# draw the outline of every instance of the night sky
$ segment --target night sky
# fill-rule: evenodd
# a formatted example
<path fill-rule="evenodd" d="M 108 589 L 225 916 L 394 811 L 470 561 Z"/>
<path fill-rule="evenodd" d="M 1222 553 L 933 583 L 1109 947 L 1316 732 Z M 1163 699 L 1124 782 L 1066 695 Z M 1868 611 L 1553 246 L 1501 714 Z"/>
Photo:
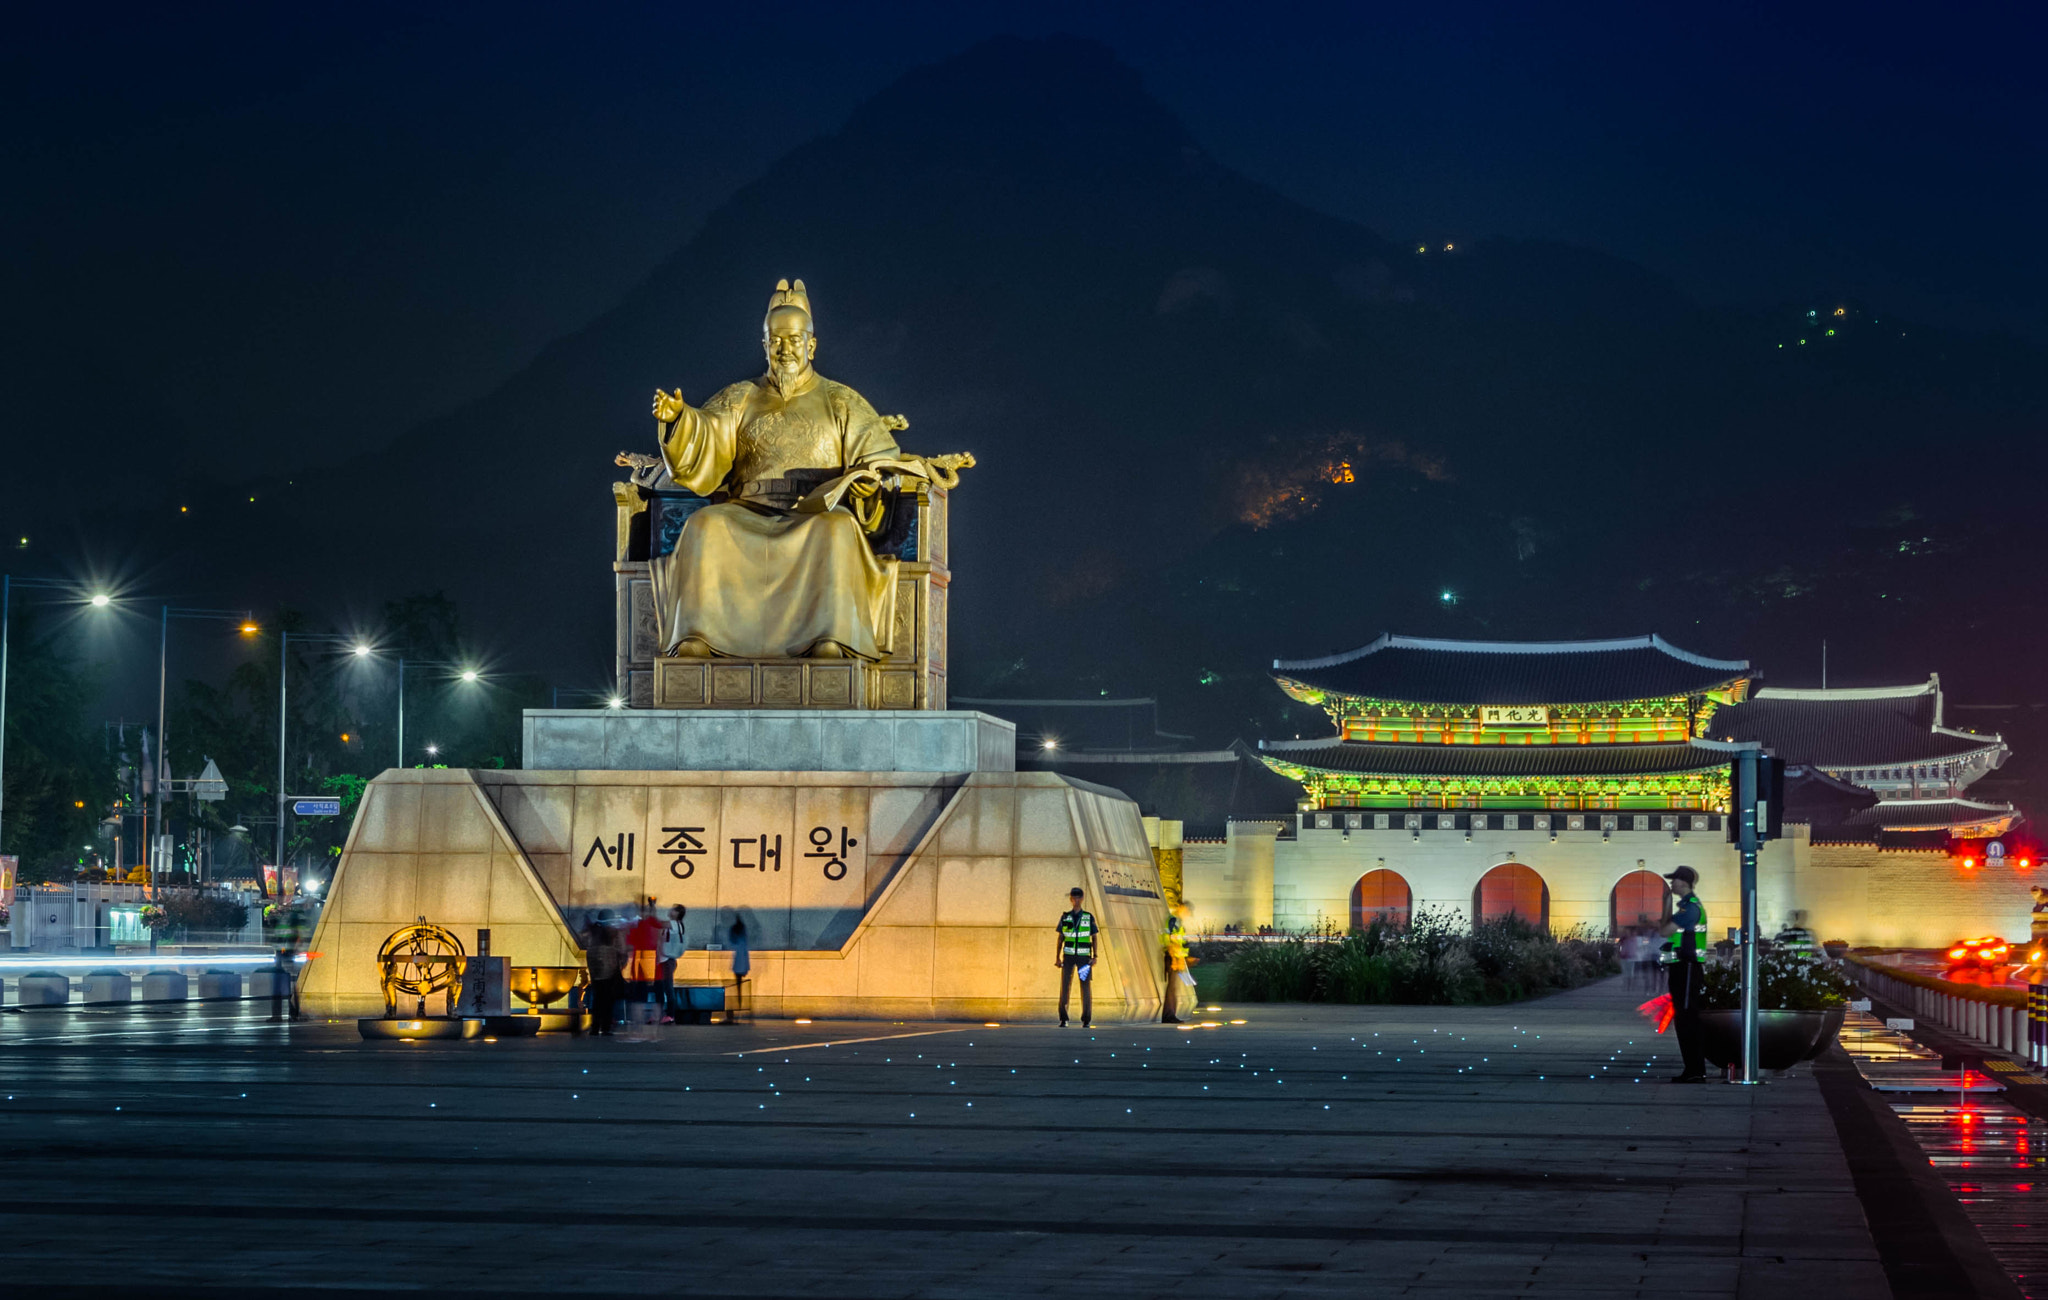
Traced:
<path fill-rule="evenodd" d="M 1399 240 L 1547 237 L 1637 260 L 1700 299 L 1766 306 L 1817 295 L 1874 303 L 1931 323 L 2048 337 L 2048 255 L 2038 237 L 2047 93 L 2020 10 L 1784 10 L 1784 6 L 1572 7 L 1577 19 L 1525 6 L 1032 5 L 773 6 L 773 19 L 704 6 L 76 6 L 16 10 L 0 68 L 6 98 L 7 435 L 34 467 L 11 480 L 6 502 L 78 471 L 77 441 L 130 454 L 148 435 L 129 414 L 172 426 L 209 467 L 277 471 L 331 459 L 482 394 L 623 295 L 733 190 L 910 68 L 999 33 L 1075 32 L 1110 44 L 1220 161 L 1290 196 Z"/>
<path fill-rule="evenodd" d="M 15 571 L 113 570 L 136 582 L 236 600 L 236 559 L 216 544 L 206 571 L 168 567 L 144 537 L 104 526 L 153 482 L 285 478 L 386 448 L 435 417 L 464 411 L 628 297 L 745 186 L 909 72 L 998 35 L 1070 33 L 1106 44 L 1222 167 L 1398 244 L 1547 240 L 1624 260 L 1706 308 L 1785 313 L 1822 301 L 1971 339 L 2001 333 L 2025 370 L 2048 341 L 2048 257 L 2041 246 L 2043 84 L 2023 11 L 1573 7 L 1571 18 L 1527 6 L 778 6 L 754 15 L 687 6 L 215 6 L 193 11 L 68 7 L 16 13 L 0 62 L 5 97 L 6 451 L 0 507 L 11 532 L 40 530 Z M 404 530 L 367 503 L 358 524 L 366 571 L 403 554 Z M 1861 646 L 1865 669 L 1909 681 L 1933 666 L 1918 644 L 1895 657 Z M 321 609 L 324 573 L 294 589 L 269 581 L 248 597 Z M 565 669 L 541 646 L 521 668 L 588 675 L 609 636 Z M 1970 455 L 1971 429 L 1927 430 L 1952 458 Z M 1654 611 L 1626 609 L 1607 635 L 1648 630 Z M 2034 607 L 2038 592 L 2007 587 L 2005 602 Z M 610 527 L 597 496 L 586 534 Z M 1269 653 L 1321 652 L 1331 644 L 1288 644 Z M 354 591 L 358 606 L 401 590 Z M 1781 634 L 1817 644 L 1825 627 Z"/>

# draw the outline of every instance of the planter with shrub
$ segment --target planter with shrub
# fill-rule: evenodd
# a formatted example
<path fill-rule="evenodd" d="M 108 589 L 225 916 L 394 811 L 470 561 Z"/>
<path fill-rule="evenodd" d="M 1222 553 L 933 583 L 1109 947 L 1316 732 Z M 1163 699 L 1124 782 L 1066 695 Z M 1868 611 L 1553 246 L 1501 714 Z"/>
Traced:
<path fill-rule="evenodd" d="M 1758 1068 L 1779 1071 L 1823 1054 L 1836 1041 L 1853 988 L 1845 976 L 1823 961 L 1786 949 L 1777 949 L 1758 958 Z M 1717 1068 L 1740 1064 L 1742 1041 L 1742 995 L 1739 964 L 1713 965 L 1707 969 L 1701 1020 L 1703 1053 Z"/>

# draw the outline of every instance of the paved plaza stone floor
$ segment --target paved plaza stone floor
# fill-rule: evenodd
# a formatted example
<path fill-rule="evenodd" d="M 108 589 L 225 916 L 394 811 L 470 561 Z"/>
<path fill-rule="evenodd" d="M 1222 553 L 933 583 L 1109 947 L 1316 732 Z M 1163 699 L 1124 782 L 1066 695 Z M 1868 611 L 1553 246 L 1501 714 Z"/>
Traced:
<path fill-rule="evenodd" d="M 1884 1296 L 1893 1293 L 1827 1100 L 1811 1074 L 1755 1088 L 1668 1086 L 1673 1058 L 1618 981 L 1510 1008 L 1239 1007 L 1214 1016 L 1220 1028 L 848 1023 L 664 1027 L 653 1042 L 557 1037 L 507 1042 L 362 1043 L 352 1022 L 265 1023 L 265 1008 L 25 1012 L 0 1016 L 3 1283 L 21 1295 L 145 1294 L 238 1297 L 332 1288 L 364 1295 L 419 1288 L 446 1297 L 667 1294 L 760 1297 L 1457 1295 Z"/>

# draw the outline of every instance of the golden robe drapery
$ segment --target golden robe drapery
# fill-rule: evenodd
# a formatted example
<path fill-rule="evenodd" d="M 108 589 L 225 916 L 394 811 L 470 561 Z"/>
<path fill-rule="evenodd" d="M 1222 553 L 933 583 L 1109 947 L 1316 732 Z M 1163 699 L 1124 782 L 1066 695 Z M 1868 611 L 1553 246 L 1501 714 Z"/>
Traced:
<path fill-rule="evenodd" d="M 671 478 L 701 496 L 724 495 L 689 517 L 673 551 L 650 565 L 663 652 L 672 654 L 687 638 L 699 638 L 719 655 L 747 658 L 802 657 L 821 640 L 834 641 L 862 659 L 877 660 L 887 655 L 894 621 L 895 560 L 875 556 L 860 524 L 844 506 L 809 515 L 792 509 L 815 481 L 900 455 L 893 436 L 869 403 L 854 390 L 811 372 L 787 394 L 766 377 L 731 385 L 663 430 L 662 450 Z"/>

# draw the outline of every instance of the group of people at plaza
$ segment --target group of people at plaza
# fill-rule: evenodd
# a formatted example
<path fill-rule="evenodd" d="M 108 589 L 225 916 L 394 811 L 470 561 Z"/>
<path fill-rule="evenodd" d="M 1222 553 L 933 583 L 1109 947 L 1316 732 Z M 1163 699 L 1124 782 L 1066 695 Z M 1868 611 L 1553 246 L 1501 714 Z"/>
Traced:
<path fill-rule="evenodd" d="M 662 915 L 654 898 L 642 898 L 633 917 L 621 920 L 608 909 L 599 909 L 587 922 L 582 936 L 589 982 L 581 991 L 581 1008 L 589 1013 L 589 1032 L 610 1037 L 621 1023 L 637 1030 L 657 1023 L 672 1024 L 689 1017 L 692 1011 L 675 981 L 676 966 L 688 946 L 687 907 L 675 904 Z M 746 980 L 752 963 L 744 919 L 736 915 L 726 929 L 724 948 L 730 954 L 732 981 L 728 1020 L 744 1008 Z"/>

